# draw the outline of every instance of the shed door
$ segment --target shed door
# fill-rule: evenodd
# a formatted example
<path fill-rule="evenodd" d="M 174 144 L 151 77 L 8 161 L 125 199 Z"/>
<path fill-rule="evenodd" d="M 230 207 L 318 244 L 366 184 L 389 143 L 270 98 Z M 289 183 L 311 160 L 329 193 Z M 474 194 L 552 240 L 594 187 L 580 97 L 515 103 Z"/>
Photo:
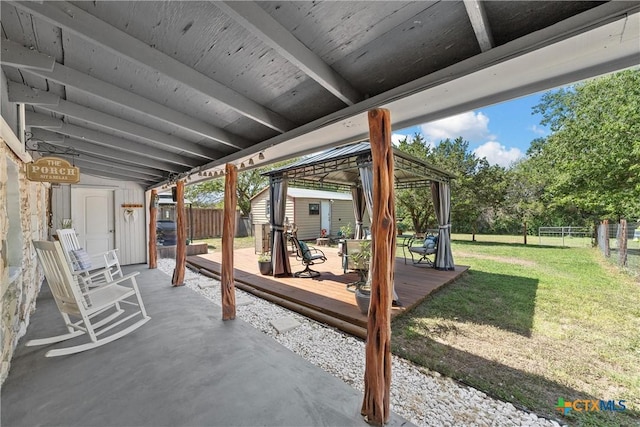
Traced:
<path fill-rule="evenodd" d="M 321 223 L 321 229 L 327 229 L 327 234 L 331 234 L 331 205 L 330 201 L 323 200 L 320 207 Z"/>
<path fill-rule="evenodd" d="M 95 253 L 104 252 L 114 248 L 115 244 L 114 221 L 114 191 L 107 189 L 77 188 L 72 188 L 71 196 L 72 216 L 72 221 L 73 227 L 77 233 L 80 245 L 87 250 L 90 254 Z"/>

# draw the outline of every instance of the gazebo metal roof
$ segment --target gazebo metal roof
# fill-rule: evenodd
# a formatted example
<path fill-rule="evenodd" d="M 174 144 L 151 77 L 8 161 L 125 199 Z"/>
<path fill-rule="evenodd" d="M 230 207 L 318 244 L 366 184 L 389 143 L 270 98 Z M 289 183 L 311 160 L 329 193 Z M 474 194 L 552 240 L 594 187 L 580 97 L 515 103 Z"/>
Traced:
<path fill-rule="evenodd" d="M 360 142 L 339 147 L 302 159 L 294 163 L 263 173 L 264 176 L 274 177 L 280 175 L 286 176 L 290 183 L 316 187 L 348 188 L 359 181 L 358 165 L 371 163 L 371 148 L 369 142 Z M 448 182 L 456 176 L 406 153 L 394 147 L 393 151 L 395 168 L 394 175 L 396 188 L 410 188 L 425 187 L 433 181 Z"/>

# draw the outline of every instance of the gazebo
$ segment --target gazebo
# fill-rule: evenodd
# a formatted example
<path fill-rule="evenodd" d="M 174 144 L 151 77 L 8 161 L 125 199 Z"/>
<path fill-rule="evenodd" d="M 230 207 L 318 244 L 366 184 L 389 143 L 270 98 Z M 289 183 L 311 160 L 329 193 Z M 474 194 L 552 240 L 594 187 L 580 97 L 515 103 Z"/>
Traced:
<path fill-rule="evenodd" d="M 270 180 L 270 190 L 272 242 L 272 259 L 274 276 L 287 276 L 291 274 L 284 231 L 284 222 L 287 187 L 289 182 L 305 186 L 350 190 L 352 194 L 356 221 L 355 239 L 364 238 L 363 224 L 362 219 L 366 208 L 371 217 L 373 209 L 373 175 L 371 147 L 369 142 L 361 142 L 335 148 L 274 170 L 264 173 Z M 394 162 L 394 184 L 396 189 L 403 189 L 431 187 L 432 201 L 439 226 L 438 239 L 439 243 L 435 257 L 434 268 L 453 271 L 454 265 L 450 240 L 450 181 L 455 175 L 392 147 Z"/>

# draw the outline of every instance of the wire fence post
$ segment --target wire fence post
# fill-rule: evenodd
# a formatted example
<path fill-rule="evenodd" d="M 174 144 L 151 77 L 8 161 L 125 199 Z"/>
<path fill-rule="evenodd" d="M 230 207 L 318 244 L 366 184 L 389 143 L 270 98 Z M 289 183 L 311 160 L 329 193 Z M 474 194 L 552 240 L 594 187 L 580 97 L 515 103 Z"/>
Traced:
<path fill-rule="evenodd" d="M 618 240 L 619 260 L 619 264 L 622 268 L 627 266 L 627 223 L 626 219 L 621 219 L 618 228 Z"/>

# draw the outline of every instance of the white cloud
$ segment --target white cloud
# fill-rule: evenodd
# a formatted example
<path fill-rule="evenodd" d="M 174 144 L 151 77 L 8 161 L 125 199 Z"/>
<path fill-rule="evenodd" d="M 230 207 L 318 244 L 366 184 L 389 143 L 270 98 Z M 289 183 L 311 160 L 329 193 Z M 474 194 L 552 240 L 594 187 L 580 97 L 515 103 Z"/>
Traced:
<path fill-rule="evenodd" d="M 398 146 L 401 140 L 402 140 L 408 137 L 407 135 L 392 133 L 391 138 L 392 144 L 396 146 Z"/>
<path fill-rule="evenodd" d="M 514 147 L 508 148 L 496 141 L 488 141 L 474 150 L 474 154 L 478 157 L 481 158 L 485 157 L 490 164 L 497 164 L 504 167 L 508 167 L 515 161 L 524 156 L 520 149 Z"/>
<path fill-rule="evenodd" d="M 528 129 L 535 134 L 543 136 L 549 135 L 547 130 L 536 125 L 533 125 Z"/>
<path fill-rule="evenodd" d="M 470 141 L 480 141 L 495 138 L 495 136 L 491 135 L 488 128 L 489 118 L 481 112 L 476 113 L 472 111 L 421 125 L 421 129 L 423 134 L 427 140 L 436 142 L 447 138 L 454 139 L 461 136 L 465 140 Z"/>

